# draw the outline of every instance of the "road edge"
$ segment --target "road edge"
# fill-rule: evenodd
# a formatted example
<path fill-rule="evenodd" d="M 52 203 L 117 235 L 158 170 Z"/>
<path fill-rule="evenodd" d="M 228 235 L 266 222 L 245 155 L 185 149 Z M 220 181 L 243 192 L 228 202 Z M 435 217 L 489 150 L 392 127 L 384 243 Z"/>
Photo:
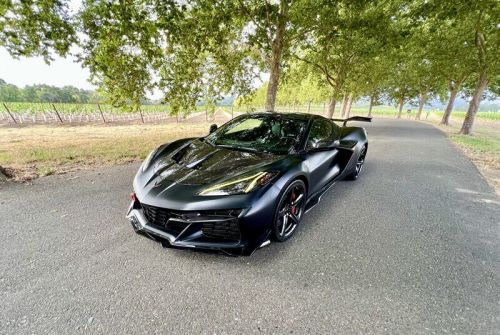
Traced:
<path fill-rule="evenodd" d="M 444 134 L 448 141 L 470 161 L 478 172 L 481 177 L 496 195 L 500 196 L 500 185 L 498 185 L 492 180 L 488 176 L 483 170 L 483 169 L 467 151 L 462 147 L 456 143 L 452 140 L 450 138 L 449 134 L 438 125 L 428 121 L 416 120 L 422 123 L 428 124 L 439 130 L 440 132 Z"/>

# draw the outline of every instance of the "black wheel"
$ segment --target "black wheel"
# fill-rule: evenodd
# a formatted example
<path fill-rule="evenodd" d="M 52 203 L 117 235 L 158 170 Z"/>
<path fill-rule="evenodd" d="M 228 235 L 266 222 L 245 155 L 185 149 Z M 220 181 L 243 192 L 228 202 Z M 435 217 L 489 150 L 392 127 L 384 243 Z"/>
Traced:
<path fill-rule="evenodd" d="M 306 190 L 305 183 L 300 180 L 296 180 L 289 185 L 283 193 L 278 203 L 273 226 L 273 237 L 278 241 L 282 242 L 290 238 L 294 234 L 304 212 L 306 203 Z"/>
<path fill-rule="evenodd" d="M 367 151 L 367 148 L 365 144 L 361 150 L 360 154 L 356 163 L 355 169 L 351 174 L 347 176 L 347 179 L 352 180 L 357 180 L 362 170 L 364 164 Z"/>

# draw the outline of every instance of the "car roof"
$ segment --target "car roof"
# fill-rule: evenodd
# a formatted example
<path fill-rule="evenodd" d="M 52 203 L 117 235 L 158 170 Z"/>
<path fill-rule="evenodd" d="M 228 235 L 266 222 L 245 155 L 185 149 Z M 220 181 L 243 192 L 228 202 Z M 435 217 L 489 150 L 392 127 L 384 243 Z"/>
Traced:
<path fill-rule="evenodd" d="M 266 116 L 276 116 L 293 118 L 297 119 L 310 120 L 314 118 L 319 118 L 328 119 L 322 116 L 314 114 L 300 113 L 293 113 L 273 112 L 255 112 L 257 113 L 252 113 L 249 115 L 258 116 L 256 115 L 261 116 L 259 115 Z"/>

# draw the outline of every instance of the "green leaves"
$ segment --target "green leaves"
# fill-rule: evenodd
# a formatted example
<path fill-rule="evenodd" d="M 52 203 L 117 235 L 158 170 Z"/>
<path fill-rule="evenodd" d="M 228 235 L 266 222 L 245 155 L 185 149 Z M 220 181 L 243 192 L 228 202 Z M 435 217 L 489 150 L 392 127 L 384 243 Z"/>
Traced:
<path fill-rule="evenodd" d="M 68 0 L 4 0 L 0 5 L 0 44 L 15 56 L 42 56 L 49 62 L 52 54 L 67 55 L 72 45 L 79 46 L 78 59 L 90 70 L 92 81 L 115 107 L 138 109 L 141 100 L 150 92 L 162 92 L 164 102 L 171 105 L 173 113 L 188 113 L 202 100 L 212 105 L 223 96 L 234 95 L 260 101 L 272 110 L 276 97 L 278 103 L 288 103 L 325 100 L 351 93 L 355 96 L 368 95 L 376 99 L 385 93 L 395 100 L 410 100 L 420 95 L 444 95 L 449 86 L 469 85 L 467 80 L 486 72 L 491 91 L 498 92 L 499 50 L 498 18 L 500 14 L 499 3 L 494 0 L 475 1 L 429 0 L 404 1 L 398 0 L 355 1 L 303 0 L 286 1 L 240 0 L 199 0 L 189 1 L 167 0 L 84 0 L 79 11 L 70 11 Z M 252 95 L 263 72 L 270 74 L 269 85 Z"/>
<path fill-rule="evenodd" d="M 84 7 L 80 14 L 80 29 L 86 36 L 81 42 L 83 50 L 79 56 L 85 66 L 90 69 L 92 82 L 101 87 L 115 107 L 127 107 L 137 111 L 140 105 L 140 101 L 145 95 L 147 91 L 151 91 L 155 86 L 154 71 L 159 68 L 162 51 L 161 47 L 165 44 L 165 40 L 159 33 L 153 6 L 147 1 L 109 2 L 97 1 L 85 1 Z M 160 21 L 165 25 L 165 20 Z"/>
<path fill-rule="evenodd" d="M 41 56 L 49 63 L 52 59 L 52 53 L 64 56 L 69 52 L 70 46 L 76 42 L 76 32 L 73 19 L 69 13 L 67 3 L 59 0 L 26 0 L 22 1 L 10 0 L 5 0 L 0 2 L 0 46 L 6 48 L 9 53 L 15 57 L 26 56 Z"/>

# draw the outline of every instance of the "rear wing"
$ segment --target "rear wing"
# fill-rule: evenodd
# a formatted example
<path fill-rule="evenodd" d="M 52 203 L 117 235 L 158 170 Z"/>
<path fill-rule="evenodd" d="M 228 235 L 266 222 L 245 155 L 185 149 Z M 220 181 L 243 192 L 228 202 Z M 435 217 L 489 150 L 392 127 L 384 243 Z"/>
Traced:
<path fill-rule="evenodd" d="M 330 120 L 334 121 L 343 122 L 343 126 L 345 127 L 347 123 L 347 122 L 352 121 L 370 122 L 372 121 L 372 117 L 355 116 L 344 119 L 339 119 L 333 118 Z"/>

